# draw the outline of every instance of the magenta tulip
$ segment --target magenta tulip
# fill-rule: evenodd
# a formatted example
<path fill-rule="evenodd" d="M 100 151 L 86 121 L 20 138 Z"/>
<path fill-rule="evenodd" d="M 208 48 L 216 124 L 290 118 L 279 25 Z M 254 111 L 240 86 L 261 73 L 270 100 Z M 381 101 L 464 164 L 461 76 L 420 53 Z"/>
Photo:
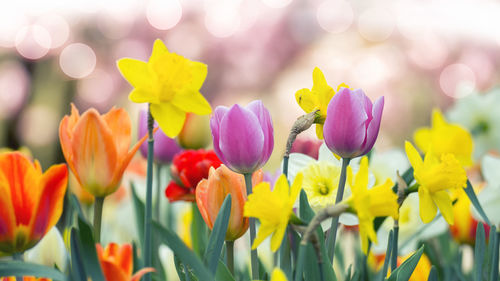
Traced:
<path fill-rule="evenodd" d="M 268 110 L 263 106 L 262 102 L 259 100 L 252 102 L 245 107 L 242 107 L 236 104 L 229 108 L 222 106 L 218 106 L 215 110 L 210 122 L 213 140 L 214 150 L 221 161 L 233 171 L 244 174 L 251 173 L 262 167 L 268 160 L 272 152 L 274 144 L 272 120 Z"/>
<path fill-rule="evenodd" d="M 351 90 L 347 88 L 342 88 L 334 96 L 329 103 L 323 132 L 325 143 L 331 151 L 343 158 L 352 158 L 364 155 L 371 150 L 378 136 L 384 103 L 384 97 L 378 98 L 373 105 L 370 100 L 361 89 Z"/>
<path fill-rule="evenodd" d="M 159 131 L 154 134 L 154 158 L 155 162 L 163 164 L 167 164 L 171 163 L 173 158 L 178 152 L 182 151 L 182 149 L 177 143 L 175 139 L 170 138 L 164 134 L 160 128 Z M 139 122 L 138 135 L 139 139 L 147 134 L 147 111 L 142 109 L 139 113 Z M 146 158 L 147 158 L 148 145 L 146 140 L 141 146 L 140 149 L 141 154 Z M 155 120 L 155 127 L 159 126 L 158 125 Z"/>

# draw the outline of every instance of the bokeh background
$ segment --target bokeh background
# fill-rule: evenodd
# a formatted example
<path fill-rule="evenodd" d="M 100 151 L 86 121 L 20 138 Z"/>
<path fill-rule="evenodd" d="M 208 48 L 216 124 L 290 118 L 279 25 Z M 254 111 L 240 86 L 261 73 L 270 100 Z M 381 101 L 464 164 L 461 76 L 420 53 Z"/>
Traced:
<path fill-rule="evenodd" d="M 127 96 L 131 88 L 117 71 L 116 60 L 125 56 L 147 61 L 154 39 L 161 38 L 171 51 L 208 64 L 208 77 L 201 91 L 214 106 L 248 102 L 254 99 L 262 99 L 271 112 L 276 132 L 276 145 L 270 167 L 277 167 L 284 148 L 285 139 L 294 120 L 303 113 L 296 103 L 294 95 L 298 89 L 312 87 L 312 69 L 320 66 L 333 89 L 343 82 L 354 88 L 362 88 L 372 99 L 384 94 L 386 102 L 378 148 L 401 147 L 405 138 L 409 138 L 416 127 L 429 123 L 431 108 L 438 107 L 445 109 L 457 100 L 475 92 L 485 92 L 495 87 L 500 79 L 500 2 L 485 0 L 353 0 L 148 0 L 19 0 L 3 2 L 0 11 L 0 147 L 28 147 L 46 168 L 49 163 L 63 162 L 58 141 L 58 125 L 63 115 L 69 113 L 71 101 L 82 111 L 93 106 L 103 113 L 113 106 L 126 106 L 136 126 L 137 111 L 142 107 L 128 101 Z"/>

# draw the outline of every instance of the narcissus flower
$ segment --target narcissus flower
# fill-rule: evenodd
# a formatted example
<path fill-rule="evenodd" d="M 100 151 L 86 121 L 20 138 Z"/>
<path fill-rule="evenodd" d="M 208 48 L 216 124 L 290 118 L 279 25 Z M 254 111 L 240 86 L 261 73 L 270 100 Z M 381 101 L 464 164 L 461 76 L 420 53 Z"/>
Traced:
<path fill-rule="evenodd" d="M 171 168 L 171 172 L 173 179 L 166 188 L 165 193 L 166 197 L 172 202 L 181 200 L 195 202 L 195 190 L 199 182 L 204 179 L 208 178 L 210 167 L 218 168 L 222 163 L 217 156 L 214 151 L 200 149 L 198 150 L 186 150 L 175 156 Z"/>
<path fill-rule="evenodd" d="M 260 222 L 260 227 L 252 246 L 253 250 L 269 236 L 272 235 L 271 242 L 271 251 L 276 252 L 281 244 L 285 233 L 286 228 L 290 219 L 293 214 L 293 207 L 302 185 L 303 176 L 300 173 L 296 176 L 291 188 L 285 176 L 281 175 L 277 181 L 272 192 L 269 183 L 263 182 L 257 185 L 253 189 L 253 193 L 248 196 L 248 200 L 244 207 L 244 216 L 258 218 Z"/>
<path fill-rule="evenodd" d="M 351 90 L 347 88 L 341 88 L 339 92 L 332 98 L 328 106 L 326 119 L 324 125 L 324 129 L 323 133 L 326 144 L 331 151 L 343 158 L 352 158 L 364 155 L 371 150 L 378 136 L 381 120 L 384 103 L 384 97 L 378 98 L 373 105 L 370 100 L 361 89 Z"/>
<path fill-rule="evenodd" d="M 118 62 L 118 67 L 123 76 L 134 88 L 128 98 L 135 103 L 150 103 L 151 114 L 158 123 L 160 127 L 166 135 L 172 138 L 177 136 L 181 130 L 184 124 L 187 112 L 203 115 L 210 114 L 211 110 L 210 104 L 204 98 L 199 91 L 207 75 L 207 66 L 203 63 L 191 61 L 179 55 L 169 52 L 164 44 L 161 40 L 156 40 L 153 47 L 152 53 L 148 62 L 127 58 L 120 59 Z"/>
<path fill-rule="evenodd" d="M 242 107 L 236 104 L 229 108 L 222 106 L 217 107 L 210 121 L 210 125 L 212 133 L 215 153 L 227 167 L 236 172 L 244 174 L 253 172 L 261 168 L 268 160 L 272 152 L 274 145 L 274 135 L 272 121 L 269 111 L 265 108 L 260 100 L 252 102 L 245 107 Z"/>
<path fill-rule="evenodd" d="M 157 163 L 164 164 L 170 164 L 174 156 L 183 149 L 178 145 L 176 140 L 169 137 L 165 135 L 161 129 L 154 134 L 154 147 L 153 152 L 154 159 Z M 147 118 L 148 118 L 146 109 L 139 112 L 138 134 L 140 140 L 147 134 Z M 148 142 L 143 142 L 140 148 L 140 151 L 143 157 L 147 158 L 148 146 Z"/>
<path fill-rule="evenodd" d="M 270 281 L 288 281 L 287 277 L 286 276 L 282 270 L 278 268 L 275 268 L 272 272 L 271 278 Z"/>
<path fill-rule="evenodd" d="M 71 170 L 74 174 L 77 180 L 85 190 L 97 197 L 104 197 L 116 191 L 120 184 L 124 172 L 132 158 L 141 145 L 146 139 L 145 135 L 133 148 L 129 150 L 131 139 L 131 122 L 128 113 L 123 109 L 112 108 L 107 114 L 100 115 L 93 107 L 81 115 L 72 103 L 71 115 L 64 117 L 60 124 L 59 131 L 60 142 L 64 156 Z"/>
<path fill-rule="evenodd" d="M 389 179 L 386 180 L 384 184 L 378 185 L 368 190 L 368 161 L 367 157 L 362 157 L 359 170 L 355 177 L 354 182 L 350 182 L 352 196 L 346 200 L 346 203 L 354 210 L 358 217 L 359 221 L 359 230 L 362 247 L 363 252 L 366 254 L 368 249 L 368 239 L 376 243 L 377 243 L 377 236 L 373 227 L 373 222 L 376 217 L 385 216 L 390 216 L 397 220 L 398 216 L 398 209 L 397 196 L 392 190 L 393 182 Z"/>
<path fill-rule="evenodd" d="M 155 271 L 153 268 L 145 268 L 140 270 L 132 276 L 133 266 L 132 246 L 128 244 L 119 245 L 115 243 L 109 243 L 104 250 L 100 244 L 96 244 L 98 258 L 100 262 L 103 273 L 107 281 L 139 281 L 144 274 Z"/>
<path fill-rule="evenodd" d="M 405 147 L 408 158 L 414 170 L 414 176 L 416 181 L 420 185 L 418 189 L 420 210 L 420 215 L 423 222 L 428 223 L 434 219 L 438 208 L 447 222 L 452 225 L 454 220 L 453 216 L 452 201 L 448 191 L 460 188 L 465 188 L 467 179 L 465 171 L 454 155 L 449 153 L 441 155 L 440 159 L 431 152 L 426 154 L 423 160 L 411 143 L 406 142 Z"/>
<path fill-rule="evenodd" d="M 200 181 L 196 189 L 196 201 L 201 214 L 208 227 L 212 229 L 223 202 L 227 195 L 231 193 L 231 211 L 225 240 L 229 241 L 233 241 L 242 236 L 247 231 L 249 223 L 248 218 L 243 217 L 243 207 L 247 198 L 244 176 L 228 169 L 224 164 L 215 169 L 211 166 L 208 178 Z M 261 182 L 264 174 L 260 170 L 255 172 L 252 178 L 253 186 Z"/>
<path fill-rule="evenodd" d="M 460 163 L 465 166 L 469 166 L 472 164 L 473 142 L 471 134 L 463 127 L 457 124 L 449 124 L 444 118 L 439 109 L 434 109 L 432 117 L 432 128 L 425 127 L 417 130 L 414 135 L 415 144 L 424 154 L 430 152 L 434 153 L 439 157 L 444 154 L 449 153 L 453 154 Z"/>
<path fill-rule="evenodd" d="M 68 175 L 66 164 L 52 165 L 44 174 L 38 161 L 32 162 L 25 156 L 18 152 L 0 154 L 0 252 L 12 254 L 23 252 L 38 243 L 42 238 L 58 221 L 62 213 L 64 196 L 67 187 Z"/>

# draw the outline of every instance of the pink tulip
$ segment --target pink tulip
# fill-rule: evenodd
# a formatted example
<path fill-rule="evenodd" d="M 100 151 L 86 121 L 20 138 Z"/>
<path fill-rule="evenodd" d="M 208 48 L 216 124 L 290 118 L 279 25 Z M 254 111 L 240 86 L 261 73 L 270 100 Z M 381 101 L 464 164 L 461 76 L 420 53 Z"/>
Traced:
<path fill-rule="evenodd" d="M 343 158 L 354 158 L 368 153 L 372 148 L 378 136 L 384 103 L 384 97 L 378 98 L 373 105 L 370 100 L 361 89 L 351 90 L 347 88 L 342 88 L 334 96 L 331 100 L 328 106 L 326 119 L 324 125 L 324 139 L 326 144 L 331 151 Z"/>

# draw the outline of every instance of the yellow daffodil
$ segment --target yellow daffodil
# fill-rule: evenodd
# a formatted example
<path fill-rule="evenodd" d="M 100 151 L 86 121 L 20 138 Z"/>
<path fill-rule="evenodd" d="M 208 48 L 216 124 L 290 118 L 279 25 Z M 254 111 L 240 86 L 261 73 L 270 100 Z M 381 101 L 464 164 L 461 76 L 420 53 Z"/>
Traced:
<path fill-rule="evenodd" d="M 464 166 L 470 166 L 472 163 L 473 141 L 471 134 L 463 127 L 457 124 L 451 124 L 446 121 L 439 109 L 435 109 L 433 112 L 432 121 L 432 127 L 424 127 L 417 130 L 414 135 L 415 145 L 424 153 L 431 151 L 439 157 L 444 154 L 449 153 L 453 154 L 460 163 Z"/>
<path fill-rule="evenodd" d="M 406 142 L 405 147 L 408 158 L 414 170 L 414 175 L 415 179 L 420 186 L 418 187 L 420 216 L 424 223 L 428 223 L 432 221 L 436 215 L 438 207 L 445 219 L 451 226 L 453 223 L 453 214 L 452 201 L 449 192 L 457 188 L 465 188 L 467 179 L 465 170 L 453 154 L 449 153 L 442 154 L 440 159 L 431 151 L 426 154 L 423 160 L 411 143 Z"/>
<path fill-rule="evenodd" d="M 323 124 L 326 117 L 327 109 L 329 103 L 331 99 L 335 93 L 333 89 L 327 83 L 323 73 L 317 66 L 313 71 L 313 86 L 311 90 L 306 88 L 299 90 L 295 93 L 295 97 L 297 102 L 302 109 L 307 113 L 319 110 L 317 119 L 316 123 L 316 134 L 319 139 L 323 139 Z M 339 89 L 343 87 L 348 88 L 348 86 L 344 84 L 340 84 L 338 88 Z"/>
<path fill-rule="evenodd" d="M 357 214 L 359 221 L 359 230 L 362 247 L 363 252 L 366 254 L 368 249 L 368 239 L 376 243 L 377 243 L 377 237 L 373 225 L 374 217 L 385 216 L 390 216 L 397 220 L 398 216 L 398 209 L 397 196 L 392 190 L 393 183 L 391 179 L 387 179 L 385 183 L 374 187 L 368 190 L 368 157 L 362 157 L 359 170 L 354 179 L 354 183 L 350 182 L 352 195 L 346 202 Z"/>
<path fill-rule="evenodd" d="M 272 273 L 270 281 L 288 281 L 287 277 L 286 276 L 282 270 L 278 268 L 275 268 Z"/>
<path fill-rule="evenodd" d="M 134 88 L 128 98 L 135 103 L 150 103 L 151 113 L 165 134 L 172 138 L 179 134 L 185 121 L 187 112 L 191 112 L 199 115 L 211 114 L 211 107 L 199 91 L 207 75 L 207 66 L 203 63 L 192 61 L 174 53 L 170 53 L 161 40 L 156 40 L 153 47 L 153 50 L 148 62 L 127 58 L 120 59 L 118 62 L 118 67 L 123 76 Z"/>
<path fill-rule="evenodd" d="M 287 226 L 290 218 L 293 214 L 293 207 L 302 185 L 303 177 L 301 173 L 298 173 L 291 187 L 291 189 L 285 176 L 281 175 L 278 179 L 272 192 L 269 183 L 263 182 L 257 185 L 253 189 L 253 193 L 248 196 L 248 200 L 244 207 L 244 216 L 249 217 L 254 217 L 260 219 L 260 227 L 251 249 L 254 249 L 266 238 L 272 234 L 271 243 L 271 250 L 275 253 L 281 244 Z"/>

